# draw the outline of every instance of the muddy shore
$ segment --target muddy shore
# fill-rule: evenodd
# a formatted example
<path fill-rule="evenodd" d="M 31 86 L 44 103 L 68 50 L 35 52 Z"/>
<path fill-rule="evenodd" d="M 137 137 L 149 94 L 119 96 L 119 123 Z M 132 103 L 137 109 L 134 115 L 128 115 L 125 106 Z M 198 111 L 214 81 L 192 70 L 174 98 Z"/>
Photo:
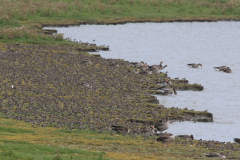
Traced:
<path fill-rule="evenodd" d="M 167 112 L 171 112 L 173 121 L 181 120 L 182 121 L 187 120 L 194 121 L 209 122 L 213 122 L 213 115 L 208 112 L 193 111 L 185 109 L 173 108 L 166 108 L 158 103 L 160 102 L 152 95 L 159 87 L 158 83 L 171 78 L 166 74 L 153 74 L 148 76 L 139 74 L 135 74 L 131 71 L 135 70 L 128 61 L 117 59 L 107 59 L 84 52 L 79 52 L 77 48 L 66 46 L 47 46 L 19 44 L 15 45 L 11 44 L 1 44 L 1 68 L 4 68 L 1 72 L 2 91 L 1 96 L 1 111 L 8 115 L 9 118 L 23 120 L 41 126 L 65 127 L 69 129 L 82 129 L 87 128 L 94 129 L 108 130 L 110 125 L 124 125 L 135 128 L 141 126 L 144 128 L 163 120 Z M 174 87 L 180 86 L 183 89 L 202 90 L 203 86 L 196 84 L 189 84 L 183 80 L 172 80 Z M 91 64 L 84 63 L 85 59 L 91 61 Z M 101 121 L 105 121 L 103 125 L 98 124 Z M 65 111 L 70 111 L 66 115 Z M 81 124 L 78 123 L 81 119 Z M 8 73 L 12 70 L 11 74 Z"/>
<path fill-rule="evenodd" d="M 82 21 L 77 21 L 77 20 L 62 22 L 56 22 L 58 21 L 47 23 L 43 23 L 35 25 L 34 26 L 40 29 L 41 29 L 44 27 L 65 27 L 81 25 L 87 25 L 85 24 L 92 25 L 90 24 L 99 25 L 113 25 L 131 23 L 145 23 L 149 22 L 158 23 L 180 22 L 209 22 L 228 21 L 240 21 L 240 18 L 179 18 L 169 19 L 165 18 L 153 19 L 151 18 L 147 19 L 129 18 L 124 18 L 126 19 L 108 20 L 101 20 L 96 22 Z"/>

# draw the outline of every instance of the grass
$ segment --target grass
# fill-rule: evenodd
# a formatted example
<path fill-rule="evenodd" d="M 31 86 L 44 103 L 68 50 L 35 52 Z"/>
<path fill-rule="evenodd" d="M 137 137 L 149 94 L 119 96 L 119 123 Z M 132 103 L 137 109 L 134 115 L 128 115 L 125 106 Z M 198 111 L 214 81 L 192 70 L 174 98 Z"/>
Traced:
<path fill-rule="evenodd" d="M 83 21 L 90 22 L 108 23 L 136 21 L 159 21 L 179 19 L 188 20 L 201 19 L 203 18 L 207 20 L 226 19 L 240 19 L 240 2 L 237 0 L 163 0 L 96 0 L 57 0 L 53 1 L 49 0 L 14 0 L 10 1 L 6 0 L 2 0 L 2 4 L 0 7 L 0 42 L 19 41 L 26 43 L 32 43 L 47 44 L 47 42 L 52 44 L 57 43 L 66 43 L 61 34 L 54 37 L 46 38 L 50 36 L 42 35 L 39 30 L 33 29 L 36 27 L 41 28 L 43 24 L 49 24 L 53 25 L 58 24 L 65 24 L 69 25 L 74 24 L 78 24 Z M 16 30 L 21 30 L 24 25 L 29 27 L 23 32 L 16 32 Z M 3 31 L 4 29 L 8 31 Z M 20 35 L 19 33 L 24 33 Z"/>
<path fill-rule="evenodd" d="M 63 34 L 47 35 L 44 34 L 38 31 L 40 30 L 36 29 L 33 29 L 29 27 L 21 26 L 23 27 L 15 27 L 5 26 L 0 28 L 0 42 L 6 42 L 4 43 L 13 42 L 19 42 L 23 43 L 24 42 L 28 42 L 35 43 L 44 41 L 46 43 L 56 42 L 60 42 L 64 41 L 65 44 L 66 42 L 63 38 Z"/>
<path fill-rule="evenodd" d="M 1 127 L 0 125 L 0 132 L 16 133 L 30 133 L 35 134 L 33 131 L 29 130 L 19 129 L 13 128 L 9 128 Z"/>
<path fill-rule="evenodd" d="M 1 118 L 0 121 L 9 121 L 15 124 L 14 127 L 20 127 L 25 129 L 32 130 L 37 133 L 34 137 L 26 138 L 22 132 L 19 138 L 14 140 L 10 137 L 6 136 L 0 138 L 0 155 L 2 159 L 40 159 L 56 159 L 58 156 L 62 159 L 83 159 L 100 159 L 101 155 L 105 159 L 154 159 L 165 159 L 165 157 L 171 159 L 183 159 L 187 157 L 190 159 L 200 158 L 201 159 L 208 159 L 204 157 L 204 153 L 214 152 L 214 150 L 209 151 L 208 149 L 202 146 L 196 148 L 197 143 L 195 140 L 192 145 L 188 144 L 189 145 L 174 144 L 170 145 L 169 149 L 164 149 L 164 144 L 150 140 L 143 140 L 143 137 L 138 137 L 133 139 L 129 136 L 115 135 L 111 135 L 107 132 L 99 134 L 97 131 L 86 130 L 82 131 L 75 130 L 69 131 L 50 127 L 44 128 L 36 127 L 32 127 L 28 124 L 23 122 L 9 119 Z M 236 151 L 232 154 L 239 157 L 239 152 Z"/>
<path fill-rule="evenodd" d="M 77 159 L 95 160 L 102 159 L 103 152 L 95 152 L 87 151 L 76 149 L 71 149 L 62 147 L 43 145 L 41 145 L 29 143 L 25 141 L 4 141 L 4 139 L 0 145 L 0 158 L 3 159 L 22 159 L 24 160 L 29 159 L 34 159 L 38 160 L 43 159 L 49 160 L 60 159 L 66 160 L 64 159 L 74 159 L 79 160 Z"/>
<path fill-rule="evenodd" d="M 40 2 L 36 0 L 27 0 L 29 1 L 21 0 L 13 0 L 13 3 L 6 0 L 3 0 L 2 11 L 2 16 L 0 24 L 13 22 L 26 21 L 42 22 L 58 20 L 65 19 L 79 20 L 90 21 L 97 21 L 100 19 L 104 20 L 111 19 L 122 19 L 128 17 L 138 18 L 142 19 L 151 18 L 183 18 L 190 17 L 194 18 L 199 17 L 239 17 L 240 10 L 239 9 L 240 3 L 236 0 L 221 0 L 217 1 L 213 0 L 160 0 L 113 0 L 91 0 L 85 1 L 73 0 L 54 0 L 56 1 L 45 0 Z"/>
<path fill-rule="evenodd" d="M 57 130 L 53 128 L 48 128 L 44 129 L 39 127 L 35 128 L 28 124 L 23 122 L 9 119 L 7 119 L 2 115 L 0 119 L 1 124 L 0 133 L 11 133 L 9 134 L 2 134 L 0 140 L 0 159 L 24 159 L 22 160 L 29 159 L 45 159 L 50 160 L 55 159 L 59 156 L 59 159 L 84 159 L 95 160 L 100 159 L 105 154 L 104 152 L 88 151 L 84 149 L 79 149 L 79 147 L 70 147 L 67 145 L 76 143 L 68 138 L 73 136 L 69 134 L 60 129 Z M 78 132 L 74 132 L 73 135 L 78 136 L 83 133 Z M 29 133 L 35 133 L 30 135 Z"/>
<path fill-rule="evenodd" d="M 165 159 L 184 159 L 188 156 L 188 159 L 208 159 L 204 157 L 204 153 L 215 152 L 219 152 L 203 146 L 197 146 L 198 142 L 194 141 L 186 145 L 185 141 L 177 140 L 175 144 L 170 144 L 169 149 L 164 149 L 164 145 L 160 142 L 156 142 L 150 139 L 146 140 L 140 136 L 133 138 L 129 135 L 123 136 L 120 134 L 110 134 L 110 132 L 105 132 L 99 133 L 98 131 L 86 130 L 63 130 L 62 128 L 44 127 L 46 128 L 38 127 L 33 127 L 28 123 L 17 120 L 8 119 L 3 115 L 0 117 L 1 127 L 7 128 L 9 127 L 17 129 L 27 130 L 37 134 L 32 135 L 24 132 L 19 132 L 18 134 L 6 135 L 0 135 L 0 160 L 22 159 L 24 160 L 28 159 L 34 160 L 47 159 L 45 160 L 61 159 L 65 160 L 70 159 L 98 160 L 103 159 L 154 159 L 158 160 Z M 240 151 L 232 151 L 235 157 L 240 156 Z"/>

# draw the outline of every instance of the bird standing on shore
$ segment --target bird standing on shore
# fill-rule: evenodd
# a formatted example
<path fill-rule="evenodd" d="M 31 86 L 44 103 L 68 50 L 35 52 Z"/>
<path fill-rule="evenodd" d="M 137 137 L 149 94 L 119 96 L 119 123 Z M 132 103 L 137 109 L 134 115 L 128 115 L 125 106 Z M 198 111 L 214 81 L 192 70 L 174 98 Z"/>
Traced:
<path fill-rule="evenodd" d="M 140 133 L 145 135 L 145 137 L 147 137 L 151 136 L 155 134 L 155 130 L 156 130 L 153 125 L 152 127 L 151 125 L 150 129 L 141 130 Z"/>
<path fill-rule="evenodd" d="M 89 60 L 87 59 L 85 60 L 84 60 L 80 63 L 90 65 L 93 63 Z"/>
<path fill-rule="evenodd" d="M 166 146 L 167 143 L 167 145 L 175 140 L 175 136 L 173 134 L 169 133 L 168 134 L 164 134 L 164 135 L 159 137 L 159 138 L 156 139 L 156 141 L 162 141 L 160 142 L 165 143 L 164 150 Z"/>
<path fill-rule="evenodd" d="M 127 127 L 119 126 L 112 125 L 112 130 L 113 130 L 118 133 L 125 133 L 123 134 L 129 133 L 129 129 Z"/>
<path fill-rule="evenodd" d="M 162 70 L 168 66 L 169 65 L 162 66 L 163 61 L 161 61 L 159 65 L 152 65 L 147 67 L 151 70 L 149 71 L 153 71 L 157 69 L 156 68 L 159 70 Z"/>
<path fill-rule="evenodd" d="M 156 129 L 162 133 L 162 131 L 167 130 L 169 127 L 169 116 L 173 116 L 171 114 L 167 114 L 166 117 L 166 121 L 161 123 L 157 123 L 155 126 Z"/>

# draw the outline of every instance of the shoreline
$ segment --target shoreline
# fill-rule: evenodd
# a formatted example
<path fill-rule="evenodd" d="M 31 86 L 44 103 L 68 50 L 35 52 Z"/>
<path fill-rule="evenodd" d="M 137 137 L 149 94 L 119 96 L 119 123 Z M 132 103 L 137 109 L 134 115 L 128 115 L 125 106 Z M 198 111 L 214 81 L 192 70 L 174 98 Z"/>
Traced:
<path fill-rule="evenodd" d="M 151 23 L 149 22 L 158 23 L 165 23 L 184 22 L 211 22 L 230 21 L 236 21 L 236 22 L 240 21 L 240 18 L 186 18 L 188 19 L 182 18 L 164 19 L 148 19 L 130 18 L 125 18 L 127 19 L 111 20 L 111 21 L 102 19 L 104 20 L 94 22 L 86 21 L 77 21 L 73 22 L 70 20 L 66 22 L 61 23 L 55 22 L 51 23 L 39 23 L 39 26 L 35 26 L 36 28 L 40 28 L 42 29 L 45 27 L 68 27 L 82 25 L 114 25 L 132 23 Z"/>

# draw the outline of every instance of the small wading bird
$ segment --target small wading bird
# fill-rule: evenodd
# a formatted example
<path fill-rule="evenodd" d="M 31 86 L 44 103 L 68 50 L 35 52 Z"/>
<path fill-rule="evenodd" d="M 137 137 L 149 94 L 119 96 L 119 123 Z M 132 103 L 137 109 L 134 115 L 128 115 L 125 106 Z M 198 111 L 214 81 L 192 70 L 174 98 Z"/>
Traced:
<path fill-rule="evenodd" d="M 192 64 L 188 64 L 188 67 L 194 68 L 198 68 L 200 65 L 202 68 L 202 64 L 198 63 L 199 64 L 194 63 L 190 63 Z"/>

